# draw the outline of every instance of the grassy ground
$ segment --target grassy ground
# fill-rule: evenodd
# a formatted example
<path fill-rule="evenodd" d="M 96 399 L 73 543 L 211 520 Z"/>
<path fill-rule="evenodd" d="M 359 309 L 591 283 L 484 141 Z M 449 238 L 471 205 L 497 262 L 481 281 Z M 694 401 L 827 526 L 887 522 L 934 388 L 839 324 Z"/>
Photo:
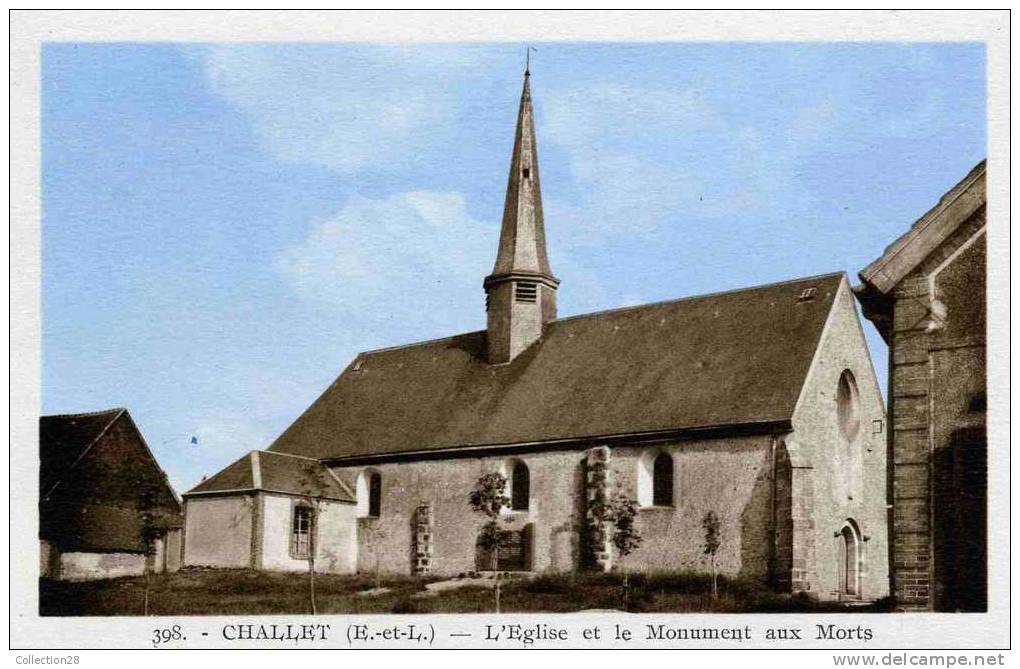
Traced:
<path fill-rule="evenodd" d="M 246 570 L 186 570 L 172 574 L 153 576 L 149 610 L 153 615 L 290 614 L 309 613 L 308 574 L 255 572 Z M 885 609 L 881 604 L 848 608 L 836 603 L 819 603 L 808 598 L 779 595 L 749 584 L 721 579 L 719 597 L 711 597 L 708 577 L 684 574 L 632 575 L 628 609 L 639 612 L 729 612 L 876 611 Z M 372 577 L 319 575 L 315 578 L 319 613 L 467 613 L 492 611 L 492 590 L 481 585 L 459 588 L 428 596 L 419 596 L 428 580 L 405 577 L 384 577 L 381 584 L 391 591 L 367 598 L 356 593 L 375 587 Z M 504 581 L 501 600 L 504 612 L 568 612 L 592 609 L 621 609 L 623 600 L 619 575 L 581 574 L 549 576 Z M 140 576 L 78 583 L 40 580 L 40 615 L 142 615 L 144 579 Z"/>

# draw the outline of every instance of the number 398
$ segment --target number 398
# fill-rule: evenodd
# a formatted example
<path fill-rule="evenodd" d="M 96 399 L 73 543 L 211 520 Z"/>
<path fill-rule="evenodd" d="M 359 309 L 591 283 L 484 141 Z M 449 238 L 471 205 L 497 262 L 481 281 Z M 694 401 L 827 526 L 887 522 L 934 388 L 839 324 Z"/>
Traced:
<path fill-rule="evenodd" d="M 173 625 L 172 627 L 166 628 L 158 628 L 153 630 L 152 645 L 156 646 L 174 641 L 180 641 L 186 639 L 181 629 L 180 625 Z"/>

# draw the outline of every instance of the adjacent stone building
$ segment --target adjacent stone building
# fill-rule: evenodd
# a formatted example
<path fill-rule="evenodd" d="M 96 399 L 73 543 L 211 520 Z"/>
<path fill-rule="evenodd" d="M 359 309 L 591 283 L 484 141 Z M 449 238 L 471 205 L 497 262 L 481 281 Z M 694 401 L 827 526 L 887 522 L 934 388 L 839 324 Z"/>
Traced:
<path fill-rule="evenodd" d="M 879 257 L 859 274 L 864 284 L 857 291 L 866 316 L 873 321 L 889 346 L 889 431 L 891 519 L 891 586 L 898 605 L 905 609 L 985 611 L 987 575 L 986 488 L 986 220 L 986 164 L 981 162 Z"/>
<path fill-rule="evenodd" d="M 152 571 L 173 571 L 180 567 L 181 509 L 177 497 L 126 409 L 118 408 L 90 413 L 44 416 L 40 420 L 40 574 L 45 577 L 75 580 L 143 574 L 147 560 Z"/>
<path fill-rule="evenodd" d="M 338 519 L 350 510 L 349 521 L 312 527 L 316 543 L 344 555 L 337 568 L 409 573 L 456 574 L 489 568 L 488 554 L 477 542 L 484 518 L 472 512 L 467 500 L 480 475 L 503 472 L 510 504 L 504 515 L 513 543 L 500 560 L 500 569 L 539 572 L 609 569 L 621 564 L 634 571 L 708 571 L 702 522 L 710 511 L 720 519 L 721 546 L 716 560 L 722 573 L 828 598 L 875 599 L 888 594 L 884 409 L 849 283 L 840 273 L 567 318 L 557 318 L 556 296 L 560 286 L 547 257 L 530 83 L 526 73 L 494 271 L 484 281 L 488 327 L 483 331 L 359 354 L 314 403 L 265 452 L 249 455 L 187 494 L 186 560 L 189 564 L 274 566 L 241 549 L 255 536 L 279 542 L 306 532 L 298 510 L 308 492 L 254 483 L 257 459 L 264 467 L 268 457 L 320 463 L 339 481 L 334 493 Z M 637 500 L 642 546 L 624 558 L 613 554 L 599 503 L 621 496 Z M 258 491 L 280 495 L 292 510 L 289 526 L 269 526 L 263 513 L 225 494 L 250 497 Z M 193 549 L 197 533 L 218 537 L 219 542 L 203 539 L 201 555 Z M 215 500 L 224 507 L 197 512 L 196 503 Z M 224 482 L 238 469 L 240 482 Z"/>
<path fill-rule="evenodd" d="M 184 494 L 185 520 L 184 564 L 212 567 L 268 569 L 284 571 L 303 571 L 309 569 L 309 559 L 314 558 L 315 570 L 332 573 L 354 573 L 357 551 L 354 495 L 330 470 L 314 459 L 273 452 L 253 451 Z M 317 525 L 317 533 L 312 532 L 313 525 Z"/>

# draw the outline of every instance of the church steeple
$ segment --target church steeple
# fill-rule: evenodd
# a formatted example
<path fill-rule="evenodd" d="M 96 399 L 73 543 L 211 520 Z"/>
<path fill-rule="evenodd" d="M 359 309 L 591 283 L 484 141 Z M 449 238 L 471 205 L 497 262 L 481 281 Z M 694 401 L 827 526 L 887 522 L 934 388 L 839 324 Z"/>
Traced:
<path fill-rule="evenodd" d="M 530 87 L 530 62 L 525 74 L 517 122 L 497 257 L 493 271 L 484 281 L 487 298 L 488 359 L 492 363 L 508 362 L 541 337 L 544 324 L 556 318 L 556 292 L 559 282 L 552 274 L 547 257 L 533 112 Z"/>

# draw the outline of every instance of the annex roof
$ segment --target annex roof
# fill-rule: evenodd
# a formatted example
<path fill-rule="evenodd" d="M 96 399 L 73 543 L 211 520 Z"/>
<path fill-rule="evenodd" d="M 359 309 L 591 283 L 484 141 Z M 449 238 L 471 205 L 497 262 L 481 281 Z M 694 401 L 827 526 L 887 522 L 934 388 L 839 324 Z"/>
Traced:
<path fill-rule="evenodd" d="M 354 496 L 347 486 L 328 469 L 315 459 L 290 454 L 264 451 L 252 451 L 188 491 L 185 495 L 207 494 L 248 491 L 261 491 L 355 502 Z"/>

